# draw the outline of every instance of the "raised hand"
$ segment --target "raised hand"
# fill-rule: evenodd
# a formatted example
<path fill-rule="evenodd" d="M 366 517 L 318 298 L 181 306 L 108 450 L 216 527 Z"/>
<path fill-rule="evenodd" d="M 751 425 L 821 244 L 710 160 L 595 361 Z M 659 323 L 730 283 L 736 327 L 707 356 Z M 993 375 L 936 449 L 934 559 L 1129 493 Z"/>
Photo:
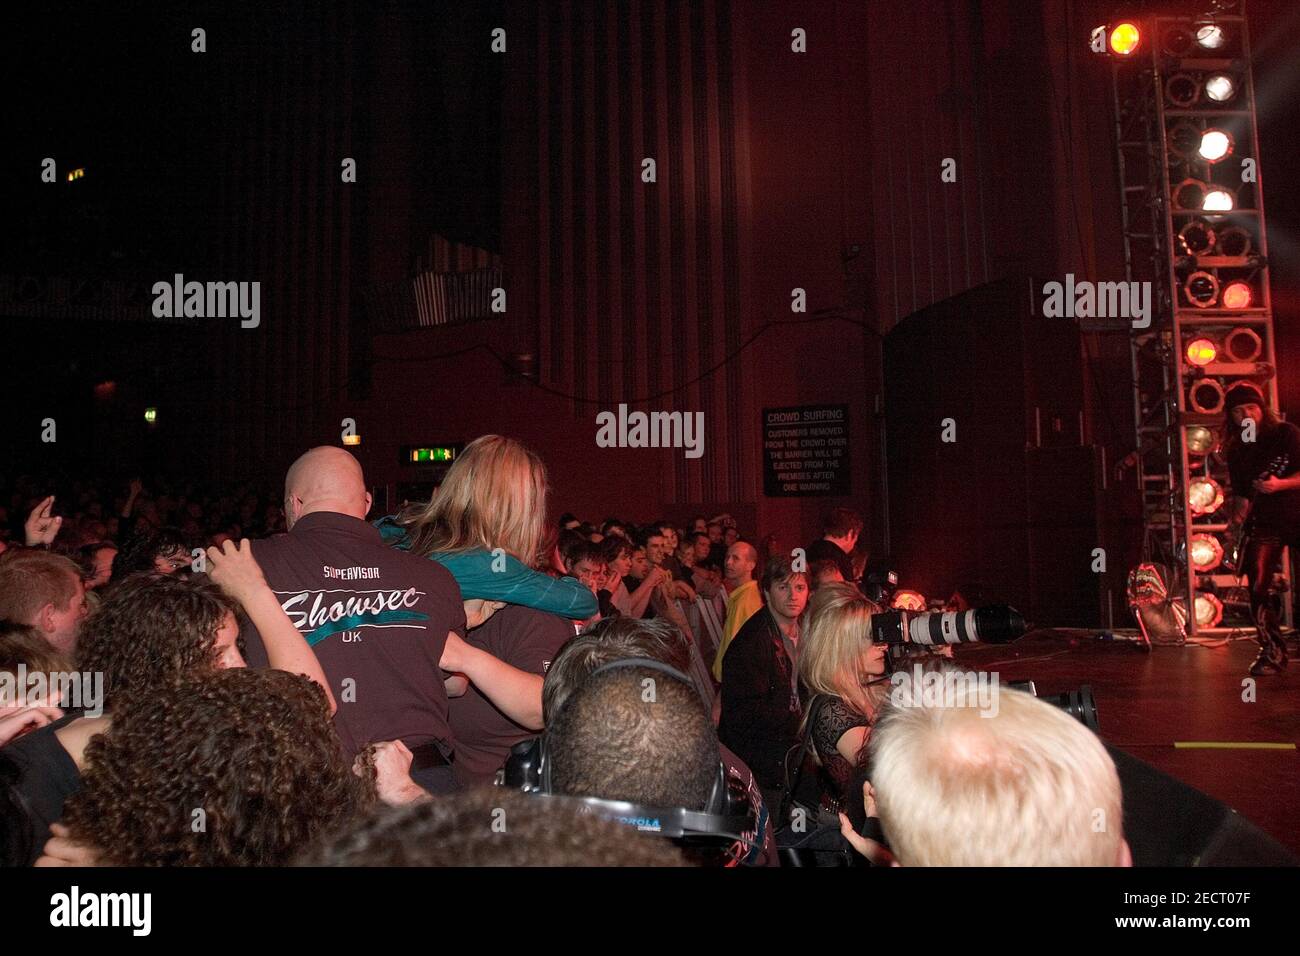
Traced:
<path fill-rule="evenodd" d="M 269 589 L 262 570 L 253 556 L 249 540 L 245 538 L 237 544 L 232 540 L 223 541 L 221 548 L 209 547 L 206 552 L 210 578 L 233 598 L 243 604 L 247 604 L 247 597 Z"/>
<path fill-rule="evenodd" d="M 48 547 L 53 541 L 57 535 L 62 523 L 62 517 L 51 516 L 51 510 L 54 500 L 54 496 L 50 495 L 35 506 L 25 522 L 25 538 L 27 547 L 44 546 Z"/>

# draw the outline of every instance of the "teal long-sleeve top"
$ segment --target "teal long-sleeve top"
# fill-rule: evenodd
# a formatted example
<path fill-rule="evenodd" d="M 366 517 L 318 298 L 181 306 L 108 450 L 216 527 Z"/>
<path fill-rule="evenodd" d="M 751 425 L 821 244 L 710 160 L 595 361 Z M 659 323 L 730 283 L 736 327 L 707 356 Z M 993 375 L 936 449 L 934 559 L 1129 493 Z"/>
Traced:
<path fill-rule="evenodd" d="M 597 599 L 591 590 L 572 577 L 555 578 L 531 568 L 505 552 L 492 553 L 481 548 L 467 551 L 430 554 L 429 558 L 439 563 L 454 576 L 465 600 L 483 599 L 527 606 L 575 620 L 584 620 L 596 614 L 599 608 Z M 405 529 L 397 523 L 394 516 L 386 516 L 374 523 L 386 543 L 403 550 L 410 548 Z"/>

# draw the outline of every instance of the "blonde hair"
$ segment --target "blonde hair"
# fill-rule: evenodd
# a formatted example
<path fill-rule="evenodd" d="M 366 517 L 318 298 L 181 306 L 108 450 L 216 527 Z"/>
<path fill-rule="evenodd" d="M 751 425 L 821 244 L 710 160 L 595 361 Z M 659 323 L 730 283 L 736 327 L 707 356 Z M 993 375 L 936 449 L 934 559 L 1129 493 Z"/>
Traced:
<path fill-rule="evenodd" d="M 1118 864 L 1122 839 L 1122 795 L 1116 767 L 1098 737 L 1063 711 L 1026 693 L 1001 687 L 993 714 L 973 706 L 933 706 L 919 699 L 891 704 L 880 717 L 870 743 L 872 782 L 881 822 L 899 862 L 906 866 L 1112 866 Z"/>
<path fill-rule="evenodd" d="M 541 554 L 546 516 L 548 483 L 546 469 L 540 458 L 520 443 L 498 435 L 485 435 L 470 443 L 455 460 L 428 505 L 418 505 L 399 516 L 399 523 L 406 528 L 412 552 L 425 557 L 432 553 L 501 548 L 530 567 Z"/>
<path fill-rule="evenodd" d="M 863 659 L 873 645 L 870 628 L 872 614 L 880 611 L 879 607 L 863 595 L 856 586 L 845 582 L 828 582 L 813 592 L 798 650 L 798 668 L 800 680 L 811 694 L 822 694 L 838 697 L 865 717 L 872 719 L 886 695 L 885 686 L 867 687 L 871 677 L 863 668 Z M 806 708 L 805 721 L 812 709 Z"/>

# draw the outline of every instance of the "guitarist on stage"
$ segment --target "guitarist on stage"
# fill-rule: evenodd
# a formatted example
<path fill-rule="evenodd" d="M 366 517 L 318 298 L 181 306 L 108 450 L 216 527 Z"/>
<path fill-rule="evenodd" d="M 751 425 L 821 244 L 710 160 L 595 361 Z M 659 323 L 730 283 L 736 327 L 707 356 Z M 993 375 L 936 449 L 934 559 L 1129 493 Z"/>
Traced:
<path fill-rule="evenodd" d="M 1233 497 L 1229 501 L 1230 520 L 1227 535 L 1231 548 L 1243 544 L 1246 550 L 1237 570 L 1249 577 L 1251 606 L 1261 650 L 1249 673 L 1258 676 L 1277 674 L 1288 665 L 1287 647 L 1280 631 L 1278 602 L 1272 586 L 1285 547 L 1300 548 L 1300 427 L 1279 420 L 1269 408 L 1260 389 L 1250 382 L 1238 382 L 1226 393 L 1224 405 L 1227 417 L 1222 453 L 1228 464 Z"/>

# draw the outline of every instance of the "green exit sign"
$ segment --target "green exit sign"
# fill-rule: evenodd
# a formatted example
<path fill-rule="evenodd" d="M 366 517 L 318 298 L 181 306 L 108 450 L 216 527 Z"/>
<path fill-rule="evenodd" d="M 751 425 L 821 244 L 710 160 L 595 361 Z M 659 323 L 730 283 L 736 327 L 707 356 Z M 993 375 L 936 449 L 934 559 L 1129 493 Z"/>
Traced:
<path fill-rule="evenodd" d="M 403 463 L 409 465 L 428 465 L 449 464 L 455 460 L 464 446 L 460 444 L 451 445 L 407 446 L 403 448 L 402 459 Z"/>

